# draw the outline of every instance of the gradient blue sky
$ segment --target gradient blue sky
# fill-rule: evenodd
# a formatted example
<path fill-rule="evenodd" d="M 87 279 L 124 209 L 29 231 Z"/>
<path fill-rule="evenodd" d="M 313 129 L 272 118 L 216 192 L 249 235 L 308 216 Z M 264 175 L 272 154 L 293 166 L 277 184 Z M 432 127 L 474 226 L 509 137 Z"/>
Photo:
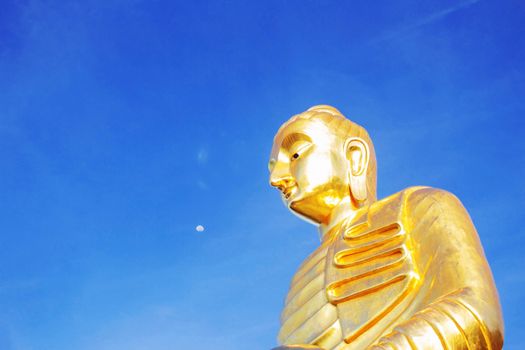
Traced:
<path fill-rule="evenodd" d="M 278 319 L 291 276 L 304 257 L 318 245 L 316 229 L 289 214 L 267 182 L 267 162 L 274 132 L 288 117 L 318 103 L 331 104 L 368 129 L 376 145 L 380 198 L 413 185 L 427 185 L 447 189 L 461 198 L 476 224 L 498 286 L 506 323 L 506 349 L 522 349 L 525 305 L 524 239 L 525 165 L 525 78 L 525 6 L 523 1 L 448 0 L 440 1 L 196 1 L 36 1 L 2 1 L 0 29 L 0 349 L 32 350 L 143 349 L 268 349 L 275 345 Z M 194 231 L 199 223 L 207 227 L 203 233 Z"/>

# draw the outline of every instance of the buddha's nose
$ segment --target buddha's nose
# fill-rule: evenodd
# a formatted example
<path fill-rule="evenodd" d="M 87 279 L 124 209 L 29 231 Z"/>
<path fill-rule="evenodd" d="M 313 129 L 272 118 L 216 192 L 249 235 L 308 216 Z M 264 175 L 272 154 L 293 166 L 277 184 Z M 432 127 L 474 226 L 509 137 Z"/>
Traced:
<path fill-rule="evenodd" d="M 287 174 L 276 174 L 272 173 L 270 177 L 270 185 L 277 188 L 281 191 L 282 191 L 291 185 L 294 181 L 293 177 L 291 175 Z"/>

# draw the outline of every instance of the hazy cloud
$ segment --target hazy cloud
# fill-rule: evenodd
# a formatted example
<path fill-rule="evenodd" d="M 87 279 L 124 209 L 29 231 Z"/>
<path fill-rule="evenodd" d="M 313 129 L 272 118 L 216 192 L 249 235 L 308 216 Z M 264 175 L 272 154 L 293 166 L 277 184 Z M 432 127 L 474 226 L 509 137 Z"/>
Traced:
<path fill-rule="evenodd" d="M 208 153 L 207 149 L 203 148 L 201 148 L 197 154 L 197 162 L 202 165 L 206 164 L 208 160 Z"/>
<path fill-rule="evenodd" d="M 378 38 L 375 39 L 370 43 L 375 44 L 383 41 L 387 41 L 408 33 L 426 25 L 437 22 L 437 21 L 441 20 L 447 16 L 458 11 L 471 6 L 480 1 L 481 0 L 466 0 L 468 1 L 463 1 L 456 5 L 452 6 L 440 11 L 435 12 L 427 16 L 423 17 L 418 20 L 399 29 L 388 32 Z"/>

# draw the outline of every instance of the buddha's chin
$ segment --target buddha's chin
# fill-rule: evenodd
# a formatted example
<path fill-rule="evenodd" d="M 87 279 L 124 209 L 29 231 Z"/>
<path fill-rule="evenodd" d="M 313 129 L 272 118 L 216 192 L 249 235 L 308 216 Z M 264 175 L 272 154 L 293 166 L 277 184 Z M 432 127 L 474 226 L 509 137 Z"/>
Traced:
<path fill-rule="evenodd" d="M 289 210 L 296 215 L 302 219 L 307 221 L 313 224 L 320 224 L 323 220 L 327 214 L 317 206 L 315 201 L 310 200 L 307 198 L 295 197 L 289 199 L 286 203 Z"/>

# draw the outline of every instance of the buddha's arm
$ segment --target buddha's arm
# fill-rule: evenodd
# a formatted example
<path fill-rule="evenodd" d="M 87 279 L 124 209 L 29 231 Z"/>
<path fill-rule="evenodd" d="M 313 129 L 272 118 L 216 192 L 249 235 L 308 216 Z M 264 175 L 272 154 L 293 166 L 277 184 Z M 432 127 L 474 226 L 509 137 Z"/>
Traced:
<path fill-rule="evenodd" d="M 422 308 L 409 319 L 395 326 L 392 332 L 379 340 L 371 349 L 412 349 L 501 349 L 503 344 L 503 323 L 497 293 L 490 269 L 486 261 L 478 236 L 467 212 L 457 198 L 447 192 L 431 189 L 423 189 L 414 193 L 407 203 L 407 212 L 412 223 L 412 237 L 414 244 L 415 255 L 422 279 L 419 291 L 423 296 Z"/>

